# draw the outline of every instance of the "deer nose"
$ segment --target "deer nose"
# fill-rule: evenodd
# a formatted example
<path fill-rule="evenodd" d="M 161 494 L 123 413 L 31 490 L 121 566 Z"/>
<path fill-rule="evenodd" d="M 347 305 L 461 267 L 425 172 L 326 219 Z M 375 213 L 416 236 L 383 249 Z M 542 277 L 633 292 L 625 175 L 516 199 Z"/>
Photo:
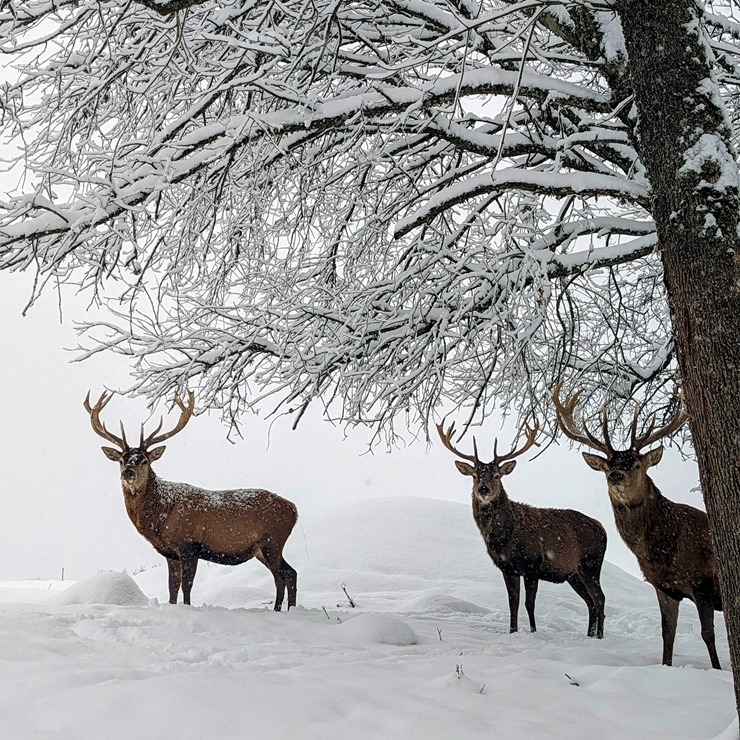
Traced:
<path fill-rule="evenodd" d="M 624 479 L 624 472 L 617 470 L 613 470 L 608 473 L 608 481 L 610 484 L 614 484 L 618 483 Z"/>
<path fill-rule="evenodd" d="M 132 469 L 128 468 L 130 469 L 125 469 L 122 474 L 122 478 L 127 481 L 132 481 L 135 477 L 135 473 Z"/>

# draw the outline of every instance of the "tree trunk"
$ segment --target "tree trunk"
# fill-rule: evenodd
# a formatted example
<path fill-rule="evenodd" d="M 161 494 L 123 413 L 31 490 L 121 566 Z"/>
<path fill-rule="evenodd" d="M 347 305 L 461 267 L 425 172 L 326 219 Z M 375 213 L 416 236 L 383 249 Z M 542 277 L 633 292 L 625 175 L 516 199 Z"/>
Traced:
<path fill-rule="evenodd" d="M 740 712 L 740 259 L 738 175 L 731 143 L 731 129 L 710 70 L 713 55 L 704 42 L 695 0 L 618 0 L 617 11 L 621 20 L 629 57 L 638 121 L 638 150 L 652 186 L 652 209 L 657 228 L 666 284 L 674 322 L 675 338 L 699 472 L 718 561 L 737 703 Z"/>

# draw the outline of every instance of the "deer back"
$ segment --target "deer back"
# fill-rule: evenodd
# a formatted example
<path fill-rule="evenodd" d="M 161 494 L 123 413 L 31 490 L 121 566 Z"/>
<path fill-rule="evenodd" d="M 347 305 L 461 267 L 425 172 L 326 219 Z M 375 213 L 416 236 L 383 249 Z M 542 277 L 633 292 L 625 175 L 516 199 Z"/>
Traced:
<path fill-rule="evenodd" d="M 474 517 L 494 561 L 503 568 L 509 563 L 516 568 L 541 570 L 542 576 L 562 581 L 570 574 L 576 571 L 584 560 L 602 561 L 606 546 L 606 532 L 598 521 L 574 510 L 564 509 L 540 508 L 509 500 L 505 511 L 496 511 L 473 500 Z"/>
<path fill-rule="evenodd" d="M 298 515 L 296 506 L 285 498 L 264 489 L 237 489 L 213 491 L 182 483 L 177 483 L 156 479 L 155 496 L 164 503 L 162 510 L 164 514 L 160 534 L 161 540 L 171 548 L 179 548 L 191 542 L 196 542 L 212 553 L 218 553 L 225 559 L 242 557 L 268 541 L 281 550 L 297 521 Z"/>

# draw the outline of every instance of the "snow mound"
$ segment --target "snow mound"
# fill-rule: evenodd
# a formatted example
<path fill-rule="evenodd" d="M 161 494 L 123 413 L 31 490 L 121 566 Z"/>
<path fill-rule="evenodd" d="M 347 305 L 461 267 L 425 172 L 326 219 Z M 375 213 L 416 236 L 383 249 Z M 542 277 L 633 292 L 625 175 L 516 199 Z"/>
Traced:
<path fill-rule="evenodd" d="M 470 562 L 490 568 L 490 561 L 471 514 L 470 506 L 448 501 L 410 497 L 367 499 L 337 506 L 314 527 L 304 521 L 312 560 L 351 573 L 367 573 L 376 578 L 380 576 L 386 585 L 398 579 L 413 579 L 418 587 L 420 580 L 436 582 L 441 572 L 445 575 L 470 572 Z"/>
<path fill-rule="evenodd" d="M 406 607 L 407 611 L 414 614 L 488 614 L 492 611 L 484 606 L 444 593 L 431 593 L 423 594 L 407 602 Z"/>
<path fill-rule="evenodd" d="M 299 572 L 298 608 L 276 614 L 270 607 L 276 593 L 271 573 L 257 560 L 235 567 L 201 563 L 195 580 L 194 607 L 133 608 L 108 601 L 144 603 L 126 575 L 107 572 L 72 587 L 63 595 L 49 593 L 59 582 L 30 582 L 27 588 L 0 587 L 0 737 L 129 740 L 133 738 L 241 738 L 247 725 L 253 735 L 289 740 L 409 738 L 528 739 L 738 740 L 731 671 L 711 670 L 693 605 L 681 606 L 673 669 L 661 665 L 660 617 L 653 587 L 605 562 L 602 573 L 607 602 L 606 637 L 602 640 L 586 638 L 587 608 L 570 585 L 541 583 L 537 600 L 538 633 L 529 633 L 522 603 L 519 633 L 509 634 L 508 600 L 502 576 L 489 557 L 467 505 L 418 498 L 401 501 L 382 499 L 334 509 L 321 518 L 304 517 L 308 548 L 300 537 L 290 537 L 287 559 Z M 149 598 L 167 599 L 167 568 L 160 566 L 139 573 L 132 579 Z M 729 667 L 729 651 L 721 613 L 715 616 L 720 660 Z M 61 607 L 49 599 L 62 597 L 77 604 Z M 351 609 L 341 584 L 360 608 Z M 275 707 L 289 706 L 276 723 Z"/>
<path fill-rule="evenodd" d="M 74 584 L 54 598 L 55 603 L 61 605 L 84 604 L 105 604 L 121 606 L 140 606 L 147 605 L 149 600 L 130 576 L 125 573 L 115 572 L 103 572 Z"/>
<path fill-rule="evenodd" d="M 336 626 L 341 631 L 342 637 L 352 642 L 369 643 L 376 643 L 402 646 L 415 645 L 418 640 L 416 633 L 408 624 L 391 616 L 379 614 L 360 614 L 347 621 Z"/>
<path fill-rule="evenodd" d="M 429 682 L 429 686 L 439 687 L 477 694 L 483 694 L 485 689 L 485 682 L 473 680 L 464 673 L 463 666 L 458 664 L 455 671 L 435 680 Z"/>

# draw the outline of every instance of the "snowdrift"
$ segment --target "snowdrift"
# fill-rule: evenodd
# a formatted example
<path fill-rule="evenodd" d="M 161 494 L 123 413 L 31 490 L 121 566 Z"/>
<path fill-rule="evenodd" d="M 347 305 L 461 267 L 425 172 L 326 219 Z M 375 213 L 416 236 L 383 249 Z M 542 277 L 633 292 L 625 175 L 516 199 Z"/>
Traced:
<path fill-rule="evenodd" d="M 236 738 L 265 735 L 277 738 L 447 738 L 715 738 L 737 736 L 730 673 L 710 669 L 693 604 L 682 604 L 674 668 L 661 667 L 660 619 L 652 587 L 606 563 L 601 581 L 607 598 L 605 640 L 586 638 L 586 606 L 567 585 L 542 584 L 537 603 L 538 633 L 508 634 L 508 608 L 502 576 L 490 562 L 467 505 L 419 498 L 374 499 L 338 508 L 322 518 L 305 518 L 290 539 L 285 557 L 298 569 L 298 608 L 287 613 L 272 612 L 274 587 L 270 573 L 256 561 L 230 568 L 200 563 L 191 607 L 167 604 L 167 574 L 164 565 L 134 575 L 102 573 L 73 585 L 47 582 L 0 583 L 0 735 L 4 738 Z M 729 666 L 724 625 L 717 615 L 718 647 L 724 666 Z"/>

